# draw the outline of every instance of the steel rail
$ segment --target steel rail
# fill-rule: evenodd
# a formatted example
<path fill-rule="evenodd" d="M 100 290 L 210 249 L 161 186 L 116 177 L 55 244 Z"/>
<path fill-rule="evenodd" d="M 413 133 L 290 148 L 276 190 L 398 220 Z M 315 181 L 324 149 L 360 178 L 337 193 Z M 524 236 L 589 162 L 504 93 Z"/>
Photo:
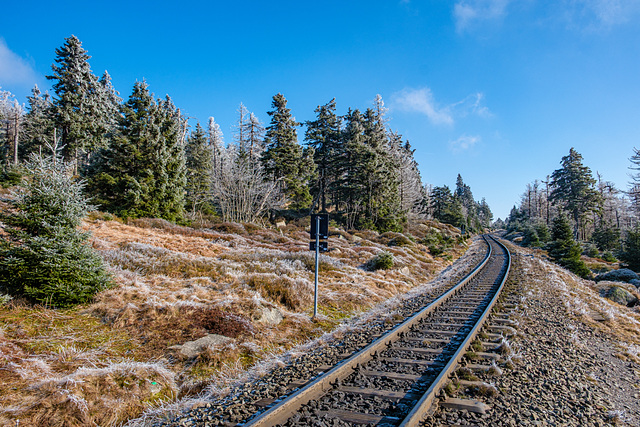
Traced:
<path fill-rule="evenodd" d="M 493 237 L 489 237 L 504 249 L 507 260 L 507 267 L 502 280 L 495 294 L 483 314 L 478 320 L 467 337 L 463 342 L 447 364 L 427 391 L 401 423 L 399 427 L 413 427 L 418 426 L 432 405 L 437 394 L 445 384 L 450 374 L 456 369 L 467 350 L 477 335 L 487 319 L 501 292 L 508 277 L 511 265 L 511 256 L 506 246 Z"/>
<path fill-rule="evenodd" d="M 488 248 L 485 258 L 474 269 L 455 285 L 417 313 L 349 358 L 343 361 L 302 388 L 265 411 L 253 417 L 243 424 L 244 427 L 271 427 L 284 423 L 305 404 L 323 395 L 331 389 L 336 381 L 344 379 L 353 373 L 353 368 L 366 362 L 372 358 L 374 354 L 387 348 L 388 344 L 398 340 L 402 335 L 409 331 L 411 327 L 429 315 L 454 295 L 479 273 L 489 260 L 492 254 L 492 248 L 486 237 L 483 236 Z"/>

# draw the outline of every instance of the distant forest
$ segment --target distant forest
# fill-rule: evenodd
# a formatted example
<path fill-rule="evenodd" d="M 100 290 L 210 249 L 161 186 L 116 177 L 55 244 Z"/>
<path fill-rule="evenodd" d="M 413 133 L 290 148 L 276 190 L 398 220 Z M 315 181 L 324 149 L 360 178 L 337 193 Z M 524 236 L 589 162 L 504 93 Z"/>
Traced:
<path fill-rule="evenodd" d="M 545 248 L 556 261 L 580 275 L 587 276 L 590 274 L 578 260 L 580 255 L 600 258 L 614 263 L 618 258 L 635 271 L 640 271 L 640 171 L 640 151 L 634 148 L 630 159 L 631 181 L 627 190 L 619 189 L 611 182 L 607 181 L 599 174 L 594 175 L 589 167 L 583 164 L 583 156 L 572 147 L 568 154 L 561 159 L 561 167 L 542 180 L 537 180 L 527 185 L 519 203 L 513 207 L 505 223 L 500 221 L 494 226 L 522 233 L 522 245 Z"/>
<path fill-rule="evenodd" d="M 378 94 L 372 106 L 364 111 L 350 108 L 345 116 L 336 115 L 336 99 L 317 107 L 315 120 L 297 124 L 282 93 L 273 96 L 269 123 L 264 124 L 240 103 L 234 135 L 226 141 L 212 116 L 204 126 L 198 122 L 193 129 L 170 98 L 156 99 L 145 81 L 135 83 L 128 100 L 121 99 L 106 71 L 100 78 L 94 75 L 88 62 L 90 58 L 79 39 L 72 35 L 57 49 L 51 75 L 53 95 L 34 87 L 25 109 L 8 91 L 0 91 L 2 178 L 4 185 L 19 182 L 23 163 L 34 156 L 58 156 L 72 166 L 73 174 L 84 181 L 83 191 L 100 210 L 125 218 L 154 217 L 183 223 L 200 217 L 236 222 L 254 222 L 282 215 L 300 215 L 319 211 L 330 212 L 333 220 L 347 228 L 400 231 L 410 218 L 432 218 L 472 231 L 491 226 L 492 213 L 485 200 L 475 201 L 470 188 L 458 174 L 455 189 L 427 186 L 422 182 L 411 144 L 386 126 L 384 102 Z"/>

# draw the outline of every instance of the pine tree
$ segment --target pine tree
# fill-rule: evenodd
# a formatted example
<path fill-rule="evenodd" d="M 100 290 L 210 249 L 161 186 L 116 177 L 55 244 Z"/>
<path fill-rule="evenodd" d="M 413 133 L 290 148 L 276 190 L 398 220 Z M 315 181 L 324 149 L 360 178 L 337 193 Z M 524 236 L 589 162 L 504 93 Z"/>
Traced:
<path fill-rule="evenodd" d="M 285 196 L 290 200 L 292 209 L 300 209 L 307 208 L 310 204 L 312 199 L 309 192 L 309 180 L 314 173 L 313 150 L 308 148 L 304 149 L 298 144 L 296 128 L 299 125 L 291 114 L 290 109 L 286 107 L 287 101 L 282 94 L 278 94 L 273 97 L 272 110 L 267 113 L 272 118 L 265 135 L 265 150 L 262 156 L 262 161 L 265 173 L 274 182 L 281 181 Z"/>
<path fill-rule="evenodd" d="M 72 35 L 65 39 L 64 45 L 56 50 L 55 64 L 52 66 L 53 74 L 45 77 L 54 81 L 53 88 L 55 95 L 53 102 L 55 123 L 60 132 L 64 158 L 68 160 L 72 159 L 86 163 L 85 156 L 90 152 L 103 146 L 105 141 L 103 137 L 109 130 L 108 122 L 109 118 L 105 117 L 102 110 L 104 100 L 98 79 L 92 72 L 88 62 L 90 58 L 79 39 Z"/>
<path fill-rule="evenodd" d="M 187 141 L 186 152 L 186 168 L 187 172 L 186 197 L 187 204 L 190 208 L 193 216 L 210 197 L 213 177 L 213 152 L 206 135 L 199 123 L 197 123 L 195 131 L 190 136 Z"/>
<path fill-rule="evenodd" d="M 591 273 L 580 257 L 582 252 L 580 245 L 573 239 L 573 235 L 569 221 L 565 214 L 561 214 L 554 219 L 551 235 L 552 240 L 548 247 L 550 257 L 558 264 L 568 269 L 574 273 L 582 277 L 589 277 Z"/>
<path fill-rule="evenodd" d="M 316 120 L 306 122 L 307 128 L 305 135 L 305 140 L 309 146 L 314 149 L 314 161 L 317 168 L 317 175 L 311 187 L 314 197 L 314 201 L 313 206 L 319 205 L 321 211 L 326 213 L 328 205 L 327 200 L 329 193 L 329 189 L 333 186 L 335 179 L 335 168 L 336 155 L 340 141 L 341 120 L 336 114 L 336 102 L 334 97 L 329 103 L 317 107 L 314 111 L 316 114 Z"/>
<path fill-rule="evenodd" d="M 579 231 L 588 214 L 598 209 L 601 201 L 598 193 L 595 188 L 596 181 L 593 177 L 590 169 L 582 164 L 582 156 L 573 148 L 571 148 L 568 156 L 564 156 L 561 161 L 562 167 L 554 172 L 551 176 L 552 180 L 551 185 L 553 189 L 550 196 L 551 200 L 562 205 L 562 206 L 571 216 L 574 222 L 574 237 L 578 238 Z"/>
<path fill-rule="evenodd" d="M 13 210 L 0 213 L 6 234 L 0 238 L 0 292 L 27 297 L 33 301 L 63 307 L 89 302 L 96 293 L 110 286 L 112 282 L 103 265 L 102 259 L 96 254 L 88 243 L 89 234 L 78 229 L 82 220 L 91 208 L 86 197 L 82 194 L 83 184 L 72 179 L 73 165 L 65 162 L 55 154 L 49 157 L 32 154 L 25 166 L 28 176 L 23 188 L 12 203 Z"/>

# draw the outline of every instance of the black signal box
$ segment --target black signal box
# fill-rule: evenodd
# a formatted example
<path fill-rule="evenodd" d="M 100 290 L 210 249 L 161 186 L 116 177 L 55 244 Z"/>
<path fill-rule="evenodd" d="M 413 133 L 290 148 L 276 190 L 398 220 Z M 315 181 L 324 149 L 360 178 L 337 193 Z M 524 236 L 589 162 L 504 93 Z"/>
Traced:
<path fill-rule="evenodd" d="M 311 224 L 310 239 L 316 239 L 316 235 L 318 234 L 319 239 L 328 239 L 329 231 L 328 232 L 329 218 L 329 214 L 311 214 Z M 318 222 L 317 218 L 319 218 L 319 228 L 318 226 Z"/>

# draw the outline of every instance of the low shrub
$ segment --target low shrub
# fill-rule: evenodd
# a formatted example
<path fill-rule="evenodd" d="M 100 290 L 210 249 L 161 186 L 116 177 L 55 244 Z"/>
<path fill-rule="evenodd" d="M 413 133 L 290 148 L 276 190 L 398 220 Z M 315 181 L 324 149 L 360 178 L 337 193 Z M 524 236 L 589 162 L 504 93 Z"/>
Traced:
<path fill-rule="evenodd" d="M 382 252 L 370 260 L 367 264 L 367 269 L 371 271 L 382 270 L 387 270 L 393 268 L 394 264 L 394 258 L 392 254 L 388 252 Z"/>
<path fill-rule="evenodd" d="M 604 280 L 611 281 L 624 282 L 628 282 L 635 279 L 640 279 L 638 274 L 629 269 L 623 268 L 616 270 L 612 270 L 606 273 L 600 274 L 594 278 L 596 282 Z"/>

